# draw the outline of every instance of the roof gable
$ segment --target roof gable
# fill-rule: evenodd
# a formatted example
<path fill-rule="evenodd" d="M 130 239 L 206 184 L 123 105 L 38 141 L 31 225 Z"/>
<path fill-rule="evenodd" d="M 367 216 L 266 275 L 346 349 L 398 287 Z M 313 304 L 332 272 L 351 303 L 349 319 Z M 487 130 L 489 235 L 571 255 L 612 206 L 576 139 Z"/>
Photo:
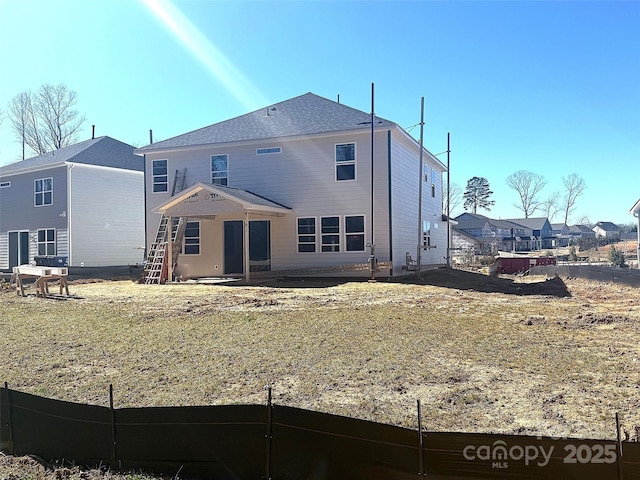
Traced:
<path fill-rule="evenodd" d="M 543 230 L 546 225 L 549 230 L 551 230 L 551 226 L 548 221 L 548 217 L 531 217 L 527 218 L 506 219 L 509 221 L 533 230 Z"/>
<path fill-rule="evenodd" d="M 311 93 L 303 95 L 227 120 L 184 134 L 140 148 L 136 152 L 143 153 L 150 151 L 231 142 L 256 140 L 347 131 L 371 129 L 371 114 L 364 112 Z M 376 116 L 376 126 L 396 126 L 394 123 Z"/>
<path fill-rule="evenodd" d="M 67 162 L 109 167 L 139 171 L 143 171 L 144 165 L 143 159 L 133 153 L 134 147 L 109 137 L 104 136 L 81 142 L 50 152 L 0 167 L 0 175 L 16 173 L 26 170 L 45 168 L 61 165 Z"/>
<path fill-rule="evenodd" d="M 611 222 L 597 222 L 594 228 L 598 227 L 601 229 L 605 231 L 619 231 L 620 227 Z"/>

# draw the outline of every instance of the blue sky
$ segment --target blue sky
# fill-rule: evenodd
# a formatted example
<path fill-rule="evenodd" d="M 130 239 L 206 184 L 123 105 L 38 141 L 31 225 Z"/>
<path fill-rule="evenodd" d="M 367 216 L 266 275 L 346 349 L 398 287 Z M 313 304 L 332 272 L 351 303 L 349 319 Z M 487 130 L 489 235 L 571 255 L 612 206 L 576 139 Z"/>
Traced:
<path fill-rule="evenodd" d="M 87 118 L 80 139 L 91 138 L 91 125 L 96 124 L 96 135 L 107 135 L 138 146 L 147 145 L 151 128 L 157 141 L 220 121 L 311 91 L 365 111 L 370 111 L 370 85 L 375 82 L 375 110 L 378 115 L 400 124 L 417 137 L 421 97 L 425 98 L 425 144 L 433 154 L 446 150 L 446 134 L 451 131 L 451 181 L 463 188 L 473 175 L 488 178 L 496 204 L 487 215 L 499 218 L 523 216 L 515 206 L 518 194 L 506 185 L 505 178 L 519 169 L 543 175 L 548 182 L 541 197 L 563 190 L 562 177 L 577 172 L 588 184 L 569 223 L 586 216 L 593 222 L 604 220 L 627 224 L 635 221 L 628 211 L 640 197 L 638 177 L 640 147 L 640 1 L 281 1 L 246 1 L 58 0 L 0 0 L 0 108 L 6 112 L 8 102 L 18 93 L 48 83 L 63 83 L 78 93 L 78 108 Z M 0 127 L 0 165 L 19 160 L 21 149 L 6 118 Z"/>

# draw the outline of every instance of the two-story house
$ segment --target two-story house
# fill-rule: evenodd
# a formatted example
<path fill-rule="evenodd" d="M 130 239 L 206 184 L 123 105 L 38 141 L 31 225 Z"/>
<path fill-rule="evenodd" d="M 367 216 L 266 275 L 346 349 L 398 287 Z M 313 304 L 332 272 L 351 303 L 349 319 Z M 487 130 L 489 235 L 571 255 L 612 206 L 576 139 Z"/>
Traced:
<path fill-rule="evenodd" d="M 603 221 L 601 222 L 597 222 L 592 229 L 594 233 L 596 238 L 616 239 L 620 239 L 621 235 L 621 228 L 612 222 Z"/>
<path fill-rule="evenodd" d="M 526 251 L 531 249 L 532 245 L 531 237 L 532 231 L 524 226 L 505 220 L 500 220 L 492 219 L 482 215 L 466 212 L 455 218 L 457 225 L 453 228 L 454 244 L 465 237 L 470 236 L 475 239 L 475 252 L 482 255 L 495 254 L 499 251 Z"/>
<path fill-rule="evenodd" d="M 7 269 L 34 261 L 34 257 L 65 257 L 68 266 L 108 266 L 137 264 L 143 262 L 144 234 L 144 191 L 142 159 L 133 153 L 134 147 L 105 136 L 82 142 L 41 155 L 0 167 L 0 269 Z"/>
<path fill-rule="evenodd" d="M 313 94 L 308 93 L 256 111 L 140 148 L 135 152 L 145 157 L 146 190 L 147 248 L 153 251 L 162 217 L 173 226 L 177 218 L 184 221 L 182 240 L 176 240 L 180 247 L 177 264 L 171 253 L 168 277 L 187 278 L 241 274 L 259 271 L 304 271 L 310 274 L 338 274 L 342 266 L 366 264 L 373 254 L 377 262 L 387 262 L 389 266 L 381 273 L 386 276 L 407 273 L 407 254 L 415 259 L 420 251 L 422 265 L 447 263 L 447 227 L 442 215 L 442 175 L 446 166 L 424 148 L 420 165 L 420 144 L 395 123 L 376 116 L 373 124 L 370 114 Z"/>
<path fill-rule="evenodd" d="M 506 219 L 510 222 L 522 226 L 531 231 L 532 239 L 532 250 L 536 250 L 549 249 L 554 247 L 554 242 L 555 238 L 553 233 L 553 229 L 547 217 L 531 217 L 527 218 Z"/>

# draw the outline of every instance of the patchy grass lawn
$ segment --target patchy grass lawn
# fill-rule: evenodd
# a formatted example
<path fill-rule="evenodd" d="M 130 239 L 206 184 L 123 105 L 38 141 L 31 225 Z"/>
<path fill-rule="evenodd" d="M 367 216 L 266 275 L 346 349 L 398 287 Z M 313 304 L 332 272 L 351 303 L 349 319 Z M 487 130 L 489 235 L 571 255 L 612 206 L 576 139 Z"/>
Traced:
<path fill-rule="evenodd" d="M 70 284 L 72 299 L 62 300 L 17 297 L 14 292 L 0 294 L 0 352 L 0 380 L 19 390 L 69 401 L 108 405 L 108 384 L 114 384 L 115 407 L 252 403 L 265 403 L 265 385 L 272 385 L 274 403 L 346 415 L 417 429 L 416 399 L 422 400 L 423 424 L 427 430 L 514 433 L 615 439 L 614 413 L 618 411 L 624 428 L 633 438 L 640 423 L 640 292 L 634 288 L 575 279 L 541 278 L 496 279 L 469 272 L 438 270 L 413 283 L 392 282 L 274 282 L 260 286 L 186 285 L 147 286 L 127 281 Z"/>

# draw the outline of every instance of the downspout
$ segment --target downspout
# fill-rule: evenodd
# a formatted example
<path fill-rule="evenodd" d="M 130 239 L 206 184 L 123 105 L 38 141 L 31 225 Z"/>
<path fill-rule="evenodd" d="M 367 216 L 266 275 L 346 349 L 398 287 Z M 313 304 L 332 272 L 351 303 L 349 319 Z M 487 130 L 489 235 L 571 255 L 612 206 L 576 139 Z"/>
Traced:
<path fill-rule="evenodd" d="M 68 266 L 73 266 L 72 245 L 72 200 L 72 170 L 75 165 L 72 162 L 67 169 L 67 215 L 66 219 L 67 225 L 67 252 L 68 256 L 67 263 Z"/>
<path fill-rule="evenodd" d="M 145 214 L 144 217 L 144 240 L 143 261 L 146 261 L 147 257 L 148 236 L 147 229 L 148 212 L 147 207 L 147 170 L 146 153 L 143 156 L 143 184 L 144 206 L 143 204 Z"/>
<path fill-rule="evenodd" d="M 390 271 L 390 276 L 393 276 L 394 267 L 393 262 L 393 230 L 392 201 L 392 179 L 391 150 L 391 132 L 389 129 L 387 133 L 388 174 L 388 207 L 389 217 L 388 221 L 389 239 L 389 260 L 391 264 Z"/>
<path fill-rule="evenodd" d="M 245 208 L 244 212 L 243 225 L 243 245 L 244 261 L 244 265 L 245 281 L 248 282 L 250 281 L 250 270 L 249 235 L 249 215 L 247 210 Z"/>

